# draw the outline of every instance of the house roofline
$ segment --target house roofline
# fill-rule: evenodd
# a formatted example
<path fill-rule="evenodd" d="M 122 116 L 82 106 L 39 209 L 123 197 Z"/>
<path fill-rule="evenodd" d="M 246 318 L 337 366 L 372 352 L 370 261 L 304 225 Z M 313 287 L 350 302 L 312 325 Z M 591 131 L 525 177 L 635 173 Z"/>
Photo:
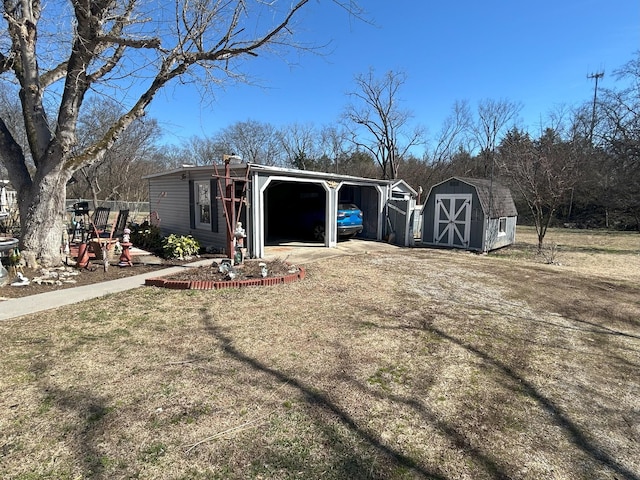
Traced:
<path fill-rule="evenodd" d="M 403 181 L 393 180 L 395 181 L 329 173 L 263 165 L 252 163 L 245 163 L 241 164 L 231 164 L 230 169 L 232 172 L 236 170 L 244 170 L 248 167 L 250 172 L 261 172 L 308 178 L 314 178 L 346 182 L 352 181 L 357 182 L 367 181 L 369 183 L 373 183 L 384 186 L 394 186 L 402 182 L 413 192 L 413 189 Z M 204 172 L 211 171 L 212 175 L 215 175 L 217 166 L 219 172 L 224 169 L 224 165 L 210 164 L 211 165 L 189 166 L 185 165 L 181 167 L 166 171 L 143 176 L 142 179 L 149 179 L 178 174 L 186 172 Z"/>
<path fill-rule="evenodd" d="M 402 184 L 407 191 L 414 197 L 418 197 L 418 192 L 412 187 L 404 180 L 400 179 L 401 180 L 395 179 L 392 184 L 392 188 L 395 188 Z"/>

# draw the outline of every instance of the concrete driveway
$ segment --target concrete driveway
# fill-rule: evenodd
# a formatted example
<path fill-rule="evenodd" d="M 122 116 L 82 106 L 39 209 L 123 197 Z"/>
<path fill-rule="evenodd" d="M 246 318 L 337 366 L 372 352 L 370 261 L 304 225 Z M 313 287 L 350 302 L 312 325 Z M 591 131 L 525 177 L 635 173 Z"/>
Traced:
<path fill-rule="evenodd" d="M 359 239 L 351 239 L 338 242 L 337 246 L 333 248 L 328 248 L 317 244 L 301 242 L 291 242 L 281 243 L 277 245 L 265 246 L 265 259 L 269 260 L 278 258 L 285 260 L 290 263 L 302 265 L 323 259 L 342 256 L 368 254 L 374 252 L 381 252 L 396 251 L 401 247 L 383 242 Z"/>

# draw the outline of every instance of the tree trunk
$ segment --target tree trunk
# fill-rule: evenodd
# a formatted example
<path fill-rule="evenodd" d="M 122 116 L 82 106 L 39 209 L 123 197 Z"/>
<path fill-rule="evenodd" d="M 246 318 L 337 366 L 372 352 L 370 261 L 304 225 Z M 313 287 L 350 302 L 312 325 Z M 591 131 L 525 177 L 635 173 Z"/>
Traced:
<path fill-rule="evenodd" d="M 20 192 L 22 197 L 19 203 L 21 225 L 21 248 L 28 267 L 35 268 L 33 261 L 37 258 L 42 266 L 56 266 L 62 264 L 62 234 L 66 225 L 65 218 L 66 181 L 63 174 L 50 174 L 32 185 L 31 192 Z"/>

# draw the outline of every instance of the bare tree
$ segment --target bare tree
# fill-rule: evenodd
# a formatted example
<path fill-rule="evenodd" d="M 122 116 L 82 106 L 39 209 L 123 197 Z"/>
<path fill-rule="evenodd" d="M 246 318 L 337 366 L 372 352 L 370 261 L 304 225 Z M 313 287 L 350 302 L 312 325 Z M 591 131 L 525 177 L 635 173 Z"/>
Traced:
<path fill-rule="evenodd" d="M 432 151 L 426 152 L 424 160 L 428 164 L 429 168 L 425 170 L 426 175 L 422 175 L 421 185 L 426 186 L 434 184 L 435 179 L 442 180 L 451 171 L 454 164 L 454 160 L 461 151 L 466 151 L 470 148 L 468 144 L 469 142 L 468 135 L 471 129 L 471 114 L 468 102 L 464 101 L 456 101 L 452 107 L 450 115 L 445 120 L 437 137 Z"/>
<path fill-rule="evenodd" d="M 561 139 L 557 132 L 548 128 L 537 141 L 532 141 L 529 135 L 514 128 L 506 134 L 499 148 L 498 162 L 501 174 L 515 187 L 525 201 L 532 214 L 538 237 L 538 251 L 542 250 L 544 237 L 558 207 L 566 201 L 576 182 L 578 170 L 584 147 L 584 138 Z"/>
<path fill-rule="evenodd" d="M 244 161 L 254 163 L 266 165 L 278 165 L 282 163 L 283 154 L 278 131 L 272 124 L 253 120 L 246 120 L 248 121 L 238 122 L 226 128 L 216 136 L 219 143 L 226 146 L 227 153 L 233 153 L 239 155 Z"/>
<path fill-rule="evenodd" d="M 169 145 L 164 145 L 154 151 L 151 157 L 147 159 L 154 167 L 154 172 L 165 171 L 177 168 L 183 165 L 192 162 L 192 156 L 189 154 L 184 145 L 180 146 L 171 144 Z"/>
<path fill-rule="evenodd" d="M 621 218 L 621 223 L 629 223 L 624 217 L 633 219 L 636 229 L 640 230 L 640 50 L 633 59 L 613 73 L 618 81 L 623 81 L 624 87 L 619 89 L 605 89 L 599 104 L 599 117 L 602 123 L 597 131 L 598 142 L 607 153 L 607 162 L 601 162 L 601 169 L 607 181 L 602 200 L 616 210 Z"/>
<path fill-rule="evenodd" d="M 203 165 L 211 165 L 222 159 L 222 156 L 230 151 L 225 143 L 215 137 L 208 137 L 192 136 L 187 142 L 182 144 L 181 164 L 194 165 L 198 166 Z"/>
<path fill-rule="evenodd" d="M 314 170 L 315 164 L 317 158 L 316 135 L 313 125 L 308 123 L 306 124 L 295 123 L 281 129 L 280 134 L 281 145 L 284 151 L 286 161 L 291 167 L 303 170 Z"/>
<path fill-rule="evenodd" d="M 482 162 L 480 174 L 486 178 L 493 178 L 495 159 L 495 153 L 497 144 L 501 135 L 505 134 L 507 129 L 511 128 L 522 108 L 521 104 L 516 103 L 506 100 L 494 100 L 488 99 L 480 102 L 478 106 L 478 118 L 476 123 L 471 125 L 471 131 L 479 150 L 479 158 Z"/>
<path fill-rule="evenodd" d="M 352 126 L 351 131 L 352 141 L 357 147 L 366 150 L 375 158 L 382 170 L 382 179 L 395 179 L 398 175 L 399 160 L 412 148 L 423 143 L 424 132 L 422 128 L 418 127 L 411 128 L 410 123 L 412 116 L 410 112 L 400 108 L 399 91 L 406 81 L 406 75 L 401 72 L 388 71 L 382 78 L 376 78 L 374 70 L 370 69 L 368 73 L 359 75 L 355 79 L 357 90 L 350 94 L 354 102 L 346 107 L 344 117 Z"/>
<path fill-rule="evenodd" d="M 209 89 L 231 80 L 242 80 L 242 62 L 270 49 L 293 46 L 293 20 L 310 0 L 297 0 L 292 3 L 203 0 L 196 2 L 177 0 L 170 4 L 139 0 L 54 1 L 45 5 L 39 0 L 4 0 L 3 17 L 6 22 L 5 41 L 0 48 L 0 74 L 4 80 L 17 83 L 28 149 L 23 149 L 6 118 L 0 118 L 0 157 L 18 194 L 21 232 L 21 246 L 29 264 L 58 265 L 61 261 L 60 247 L 64 220 L 66 184 L 77 170 L 100 161 L 122 133 L 137 119 L 141 117 L 158 92 L 172 82 L 201 80 Z M 117 96 L 126 107 L 123 114 L 91 145 L 78 149 L 77 123 L 85 98 L 92 95 Z M 344 8 L 355 9 L 354 1 L 344 1 Z M 30 157 L 34 168 L 29 168 Z"/>
<path fill-rule="evenodd" d="M 348 140 L 348 132 L 341 126 L 328 125 L 321 128 L 320 133 L 320 148 L 322 152 L 322 157 L 328 160 L 328 164 L 323 166 L 323 170 L 327 172 L 332 171 L 337 174 L 341 172 L 341 164 L 349 153 L 349 149 L 347 144 Z"/>
<path fill-rule="evenodd" d="M 141 175 L 148 173 L 149 159 L 155 155 L 155 141 L 159 138 L 160 129 L 156 121 L 152 119 L 140 118 L 121 134 L 113 145 L 99 161 L 79 168 L 74 177 L 76 181 L 67 191 L 72 197 L 92 198 L 94 207 L 107 200 L 139 200 L 140 195 L 146 188 L 141 189 Z M 108 99 L 86 101 L 87 108 L 78 120 L 78 150 L 83 149 L 97 141 L 122 113 L 120 106 Z"/>

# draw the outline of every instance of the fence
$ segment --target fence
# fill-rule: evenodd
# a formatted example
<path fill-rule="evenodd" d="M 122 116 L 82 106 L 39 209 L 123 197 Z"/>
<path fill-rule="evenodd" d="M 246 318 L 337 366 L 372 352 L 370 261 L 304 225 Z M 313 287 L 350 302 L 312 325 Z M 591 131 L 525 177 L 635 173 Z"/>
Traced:
<path fill-rule="evenodd" d="M 0 223 L 0 233 L 5 234 L 9 233 L 19 237 L 20 230 L 19 219 L 16 200 L 16 192 L 8 189 L 3 189 L 2 195 L 0 195 L 0 205 L 1 211 L 9 213 L 8 217 L 3 217 Z M 148 220 L 150 211 L 149 202 L 106 201 L 102 201 L 98 206 L 111 208 L 111 212 L 117 213 L 121 209 L 129 209 L 129 222 L 141 223 L 145 220 Z M 73 217 L 74 204 L 81 202 L 86 202 L 90 205 L 90 210 L 94 211 L 93 201 L 85 199 L 67 199 L 65 202 L 66 211 Z M 70 224 L 73 222 L 73 218 L 67 218 Z"/>
<path fill-rule="evenodd" d="M 117 212 L 118 210 L 127 209 L 130 211 L 129 216 L 130 221 L 141 222 L 149 217 L 150 207 L 149 209 L 149 202 L 108 201 L 100 201 L 99 204 L 94 206 L 92 200 L 77 198 L 79 199 L 66 199 L 66 211 L 73 211 L 73 204 L 81 202 L 88 202 L 91 211 L 93 211 L 95 207 L 105 207 L 110 208 L 112 212 Z"/>

